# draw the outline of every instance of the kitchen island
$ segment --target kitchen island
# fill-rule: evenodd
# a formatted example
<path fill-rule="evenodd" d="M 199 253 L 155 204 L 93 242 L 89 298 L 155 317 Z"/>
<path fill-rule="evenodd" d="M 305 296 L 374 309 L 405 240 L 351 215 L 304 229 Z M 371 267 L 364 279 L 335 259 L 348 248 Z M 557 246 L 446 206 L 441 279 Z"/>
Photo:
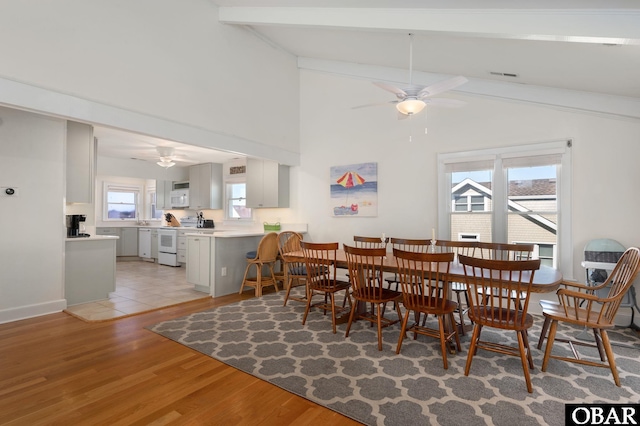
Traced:
<path fill-rule="evenodd" d="M 67 238 L 65 242 L 65 296 L 68 306 L 83 303 L 99 300 L 108 299 L 109 293 L 115 291 L 116 277 L 116 243 L 119 237 L 115 236 L 104 236 L 100 235 L 91 237 Z"/>
<path fill-rule="evenodd" d="M 265 235 L 264 231 L 221 230 L 208 234 L 200 233 L 196 230 L 186 233 L 187 241 L 187 281 L 195 286 L 196 290 L 206 292 L 212 296 L 217 297 L 239 292 L 247 264 L 246 259 L 247 252 L 256 250 L 260 241 Z M 298 229 L 292 229 L 300 232 L 306 232 L 306 224 Z"/>

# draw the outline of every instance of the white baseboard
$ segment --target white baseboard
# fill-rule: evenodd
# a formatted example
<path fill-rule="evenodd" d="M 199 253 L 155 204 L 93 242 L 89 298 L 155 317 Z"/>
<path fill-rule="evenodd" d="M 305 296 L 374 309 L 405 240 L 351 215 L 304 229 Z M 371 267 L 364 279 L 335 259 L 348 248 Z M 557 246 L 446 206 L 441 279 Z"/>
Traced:
<path fill-rule="evenodd" d="M 0 310 L 0 324 L 35 317 L 53 313 L 61 312 L 62 310 L 66 309 L 67 305 L 66 299 L 60 299 L 58 300 L 50 301 L 38 304 L 24 306 Z"/>

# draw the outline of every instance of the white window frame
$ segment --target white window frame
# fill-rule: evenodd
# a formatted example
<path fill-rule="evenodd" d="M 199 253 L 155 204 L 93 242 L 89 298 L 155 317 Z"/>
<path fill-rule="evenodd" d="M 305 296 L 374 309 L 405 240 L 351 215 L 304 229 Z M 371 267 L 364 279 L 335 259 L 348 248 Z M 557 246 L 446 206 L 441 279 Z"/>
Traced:
<path fill-rule="evenodd" d="M 228 190 L 229 184 L 233 184 L 244 183 L 246 186 L 246 174 L 241 176 L 233 177 L 225 177 L 224 182 L 224 221 L 230 223 L 252 223 L 254 211 L 251 208 L 251 216 L 248 218 L 235 218 L 229 217 L 228 212 L 228 208 L 230 200 L 230 194 Z"/>
<path fill-rule="evenodd" d="M 452 207 L 451 198 L 451 174 L 446 172 L 448 165 L 476 161 L 493 161 L 493 168 L 494 182 L 492 188 L 493 200 L 492 225 L 492 241 L 506 241 L 508 211 L 497 207 L 506 205 L 506 172 L 502 164 L 502 159 L 506 158 L 549 155 L 560 155 L 560 163 L 557 167 L 558 190 L 558 201 L 557 210 L 558 214 L 557 255 L 557 266 L 565 279 L 573 280 L 573 249 L 571 229 L 571 152 L 572 140 L 561 140 L 527 145 L 438 154 L 438 235 L 450 235 L 450 216 Z"/>
<path fill-rule="evenodd" d="M 143 194 L 143 187 L 139 185 L 122 184 L 105 182 L 103 188 L 103 214 L 102 221 L 115 221 L 119 222 L 128 221 L 138 221 L 143 207 L 142 205 L 143 197 L 140 195 Z M 136 217 L 132 218 L 108 218 L 108 205 L 109 207 L 108 196 L 108 192 L 131 192 L 135 194 L 135 199 Z"/>

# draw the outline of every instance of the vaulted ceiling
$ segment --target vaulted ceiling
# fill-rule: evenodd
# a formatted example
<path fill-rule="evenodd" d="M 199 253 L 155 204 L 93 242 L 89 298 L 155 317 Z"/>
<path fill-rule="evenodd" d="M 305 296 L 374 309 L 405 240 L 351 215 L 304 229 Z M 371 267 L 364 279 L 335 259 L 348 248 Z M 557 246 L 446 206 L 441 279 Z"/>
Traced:
<path fill-rule="evenodd" d="M 332 73 L 353 78 L 398 84 L 409 83 L 409 33 L 413 34 L 413 82 L 428 85 L 456 75 L 466 76 L 470 81 L 454 90 L 449 95 L 481 96 L 638 120 L 640 116 L 640 3 L 634 0 L 459 0 L 455 2 L 448 0 L 208 0 L 219 8 L 219 21 L 225 24 L 242 26 L 273 46 L 297 57 L 299 69 Z M 154 145 L 167 145 L 166 141 L 138 140 L 139 150 L 130 156 L 155 155 Z M 394 96 L 371 85 L 371 101 L 393 100 Z M 229 158 L 214 152 L 193 153 L 198 160 L 210 154 L 210 161 L 223 161 Z M 98 128 L 104 139 L 121 140 L 123 136 Z M 134 150 L 130 139 L 127 143 L 129 150 Z"/>

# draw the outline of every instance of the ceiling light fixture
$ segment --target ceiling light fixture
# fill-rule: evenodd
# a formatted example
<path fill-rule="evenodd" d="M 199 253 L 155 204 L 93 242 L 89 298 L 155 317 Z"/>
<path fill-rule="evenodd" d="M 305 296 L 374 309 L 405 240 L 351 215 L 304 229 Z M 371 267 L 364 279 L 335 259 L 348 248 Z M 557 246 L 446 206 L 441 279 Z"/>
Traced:
<path fill-rule="evenodd" d="M 176 163 L 171 160 L 171 158 L 163 157 L 161 157 L 159 162 L 156 164 L 162 167 L 167 168 L 174 166 Z"/>
<path fill-rule="evenodd" d="M 418 113 L 422 111 L 426 105 L 424 101 L 413 98 L 408 98 L 403 101 L 396 104 L 396 107 L 399 112 L 406 115 L 412 115 Z"/>

